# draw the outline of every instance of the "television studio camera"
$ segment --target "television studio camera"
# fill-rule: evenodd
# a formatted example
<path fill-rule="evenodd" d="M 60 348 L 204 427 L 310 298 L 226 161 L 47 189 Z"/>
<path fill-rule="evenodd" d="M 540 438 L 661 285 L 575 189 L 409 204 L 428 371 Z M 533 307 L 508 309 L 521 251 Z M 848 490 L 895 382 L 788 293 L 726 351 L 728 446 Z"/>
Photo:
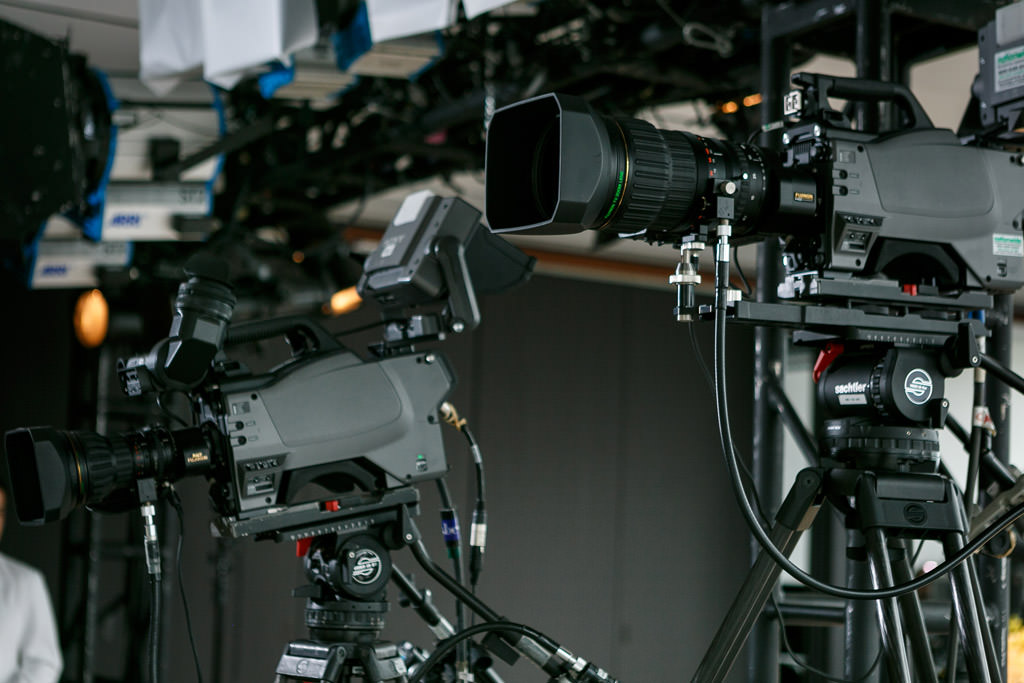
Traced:
<path fill-rule="evenodd" d="M 725 677 L 772 593 L 781 568 L 810 588 L 847 600 L 880 599 L 879 624 L 890 681 L 938 680 L 916 589 L 950 573 L 958 631 L 971 681 L 1000 680 L 1000 669 L 971 556 L 1024 512 L 1018 479 L 981 447 L 983 428 L 974 425 L 968 486 L 962 493 L 939 459 L 939 432 L 947 423 L 948 404 L 943 382 L 968 368 L 983 369 L 1024 393 L 1024 380 L 984 352 L 985 324 L 978 312 L 993 308 L 993 294 L 1012 293 L 1024 285 L 1024 157 L 1003 145 L 1005 134 L 1017 128 L 1024 88 L 999 93 L 1000 120 L 965 144 L 952 131 L 936 129 L 910 90 L 893 83 L 799 73 L 784 103 L 786 120 L 763 130 L 782 130 L 782 151 L 657 128 L 642 120 L 601 116 L 579 97 L 547 93 L 496 111 L 488 131 L 485 182 L 487 220 L 495 233 L 559 234 L 595 230 L 680 248 L 680 262 L 669 281 L 677 286 L 676 316 L 680 321 L 714 320 L 715 391 L 720 437 L 738 505 L 763 550 L 692 680 L 717 682 Z M 725 320 L 793 329 L 793 341 L 820 350 L 814 373 L 822 422 L 818 447 L 808 435 L 814 466 L 802 471 L 770 527 L 751 503 L 731 434 L 726 395 Z M 822 505 L 828 503 L 845 519 L 847 529 L 861 533 L 874 589 L 845 588 L 821 582 L 793 565 L 787 557 Z M 785 272 L 776 303 L 746 300 L 730 284 L 730 246 L 778 238 Z M 830 107 L 828 97 L 889 106 L 899 115 L 898 129 L 882 134 L 854 130 L 845 114 Z M 913 581 L 906 541 L 941 540 L 947 560 L 934 571 Z M 970 521 L 981 460 L 1007 493 Z M 700 254 L 715 242 L 715 305 L 696 306 Z M 955 653 L 946 668 L 956 672 Z"/>
<path fill-rule="evenodd" d="M 4 438 L 15 511 L 21 523 L 35 525 L 58 521 L 83 504 L 97 511 L 121 511 L 142 505 L 149 572 L 159 578 L 160 551 L 154 521 L 154 501 L 175 481 L 186 476 L 208 477 L 217 535 L 298 542 L 310 584 L 295 592 L 308 600 L 305 615 L 311 638 L 289 643 L 277 666 L 278 681 L 441 680 L 425 677 L 454 645 L 476 634 L 490 633 L 486 645 L 511 664 L 521 651 L 558 681 L 613 681 L 606 673 L 529 627 L 507 622 L 431 561 L 413 521 L 420 500 L 415 484 L 442 478 L 448 472 L 441 432 L 446 400 L 455 384 L 454 372 L 440 351 L 418 349 L 419 344 L 475 328 L 480 319 L 476 294 L 501 291 L 528 278 L 535 260 L 480 226 L 480 212 L 461 200 L 420 192 L 406 198 L 374 252 L 367 257 L 357 290 L 380 305 L 385 328 L 382 341 L 363 360 L 312 319 L 297 316 L 230 325 L 235 298 L 221 262 L 198 254 L 185 265 L 188 279 L 179 287 L 170 334 L 146 354 L 118 361 L 121 388 L 131 397 L 183 391 L 190 399 L 195 427 L 172 430 L 155 425 L 115 436 L 42 427 L 12 430 Z M 443 642 L 430 657 L 378 640 L 389 606 L 383 589 L 391 579 Z M 431 576 L 485 621 L 457 634 L 428 597 L 391 563 L 390 552 L 407 546 Z M 255 374 L 225 353 L 225 347 L 284 335 L 293 357 L 265 374 Z M 484 656 L 476 661 L 481 680 L 500 681 Z M 427 307 L 426 312 L 406 315 L 412 307 Z"/>

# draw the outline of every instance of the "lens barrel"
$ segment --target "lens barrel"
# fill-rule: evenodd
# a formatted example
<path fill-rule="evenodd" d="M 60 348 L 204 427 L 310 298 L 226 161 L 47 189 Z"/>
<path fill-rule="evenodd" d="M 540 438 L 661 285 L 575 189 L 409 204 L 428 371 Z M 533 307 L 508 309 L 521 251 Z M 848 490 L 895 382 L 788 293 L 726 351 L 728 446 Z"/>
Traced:
<path fill-rule="evenodd" d="M 560 94 L 546 94 L 497 110 L 488 128 L 485 176 L 486 217 L 491 231 L 562 234 L 591 230 L 606 230 L 656 241 L 673 241 L 695 224 L 727 216 L 731 220 L 735 236 L 744 236 L 779 210 L 779 184 L 807 186 L 810 197 L 816 195 L 813 177 L 789 179 L 773 153 L 753 145 L 741 145 L 678 131 L 659 130 L 644 120 L 599 116 L 582 98 Z M 788 214 L 811 215 L 817 209 L 813 204 L 785 207 Z"/>
<path fill-rule="evenodd" d="M 93 432 L 56 430 L 47 426 L 9 431 L 5 435 L 5 449 L 13 502 L 18 519 L 25 525 L 39 525 L 63 519 L 80 505 L 100 506 L 111 497 L 130 488 L 137 480 L 150 477 L 163 481 L 174 481 L 188 474 L 204 471 L 211 466 L 213 442 L 207 429 L 193 428 L 174 431 L 153 427 L 108 438 Z"/>

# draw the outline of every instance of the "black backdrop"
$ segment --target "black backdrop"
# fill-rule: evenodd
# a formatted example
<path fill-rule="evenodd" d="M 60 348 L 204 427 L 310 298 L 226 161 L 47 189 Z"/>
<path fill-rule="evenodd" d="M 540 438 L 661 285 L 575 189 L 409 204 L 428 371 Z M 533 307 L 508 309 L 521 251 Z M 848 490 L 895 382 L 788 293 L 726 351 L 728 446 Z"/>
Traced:
<path fill-rule="evenodd" d="M 487 468 L 489 528 L 486 564 L 478 595 L 508 618 L 530 624 L 624 680 L 635 682 L 689 679 L 748 567 L 747 536 L 729 488 L 717 438 L 713 398 L 695 357 L 686 326 L 672 321 L 673 292 L 535 276 L 526 286 L 483 300 L 481 328 L 441 344 L 460 378 L 452 401 L 469 421 L 482 447 Z M 237 540 L 223 556 L 220 598 L 226 603 L 222 633 L 214 634 L 215 545 L 207 530 L 210 517 L 204 481 L 183 481 L 178 485 L 187 509 L 184 576 L 206 681 L 214 680 L 213 650 L 222 647 L 221 681 L 273 680 L 274 666 L 287 640 L 304 636 L 301 602 L 289 593 L 304 580 L 292 547 Z M 96 357 L 75 350 L 70 324 L 71 294 L 17 294 L 2 343 L 5 377 L 0 419 L 2 429 L 33 424 L 71 425 L 79 398 L 93 390 L 77 371 Z M 12 518 L 0 549 L 44 569 L 62 614 L 66 637 L 81 633 L 82 613 L 73 609 L 84 588 L 78 575 L 62 576 L 61 527 L 20 528 Z M 100 593 L 106 601 L 97 642 L 97 671 L 108 677 L 122 676 L 128 638 L 123 621 L 116 620 L 117 599 L 137 566 L 109 560 L 102 565 Z M 165 524 L 167 601 L 165 681 L 195 681 L 173 569 L 175 522 Z M 752 336 L 746 328 L 733 327 L 728 355 L 733 426 L 739 443 L 750 443 Z M 459 501 L 467 539 L 473 487 L 471 458 L 460 436 L 448 429 L 449 482 Z M 384 637 L 431 647 L 431 635 L 410 610 L 400 609 L 395 598 Z M 440 540 L 435 487 L 424 485 L 420 526 L 436 560 L 448 566 Z M 124 527 L 124 536 L 137 546 L 132 514 L 103 517 L 104 533 Z M 541 681 L 545 676 L 523 660 L 514 669 L 500 668 L 507 681 Z M 331 323 L 338 330 L 374 319 L 368 304 L 358 313 Z M 429 586 L 410 554 L 396 552 L 395 563 Z M 710 324 L 696 329 L 710 364 Z M 434 586 L 436 602 L 453 618 L 450 598 Z M 129 627 L 138 633 L 140 614 Z"/>

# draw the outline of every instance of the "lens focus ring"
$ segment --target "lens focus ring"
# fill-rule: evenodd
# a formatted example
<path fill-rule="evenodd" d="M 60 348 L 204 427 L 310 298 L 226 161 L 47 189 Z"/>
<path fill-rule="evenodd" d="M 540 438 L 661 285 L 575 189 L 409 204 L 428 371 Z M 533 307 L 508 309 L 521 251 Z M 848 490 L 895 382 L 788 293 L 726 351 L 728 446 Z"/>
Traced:
<path fill-rule="evenodd" d="M 132 480 L 132 459 L 125 441 L 121 438 L 108 439 L 98 434 L 86 432 L 74 432 L 69 435 L 74 445 L 80 465 L 80 475 L 83 480 L 85 502 L 97 502 L 115 489 L 123 486 Z"/>
<path fill-rule="evenodd" d="M 647 122 L 634 119 L 618 119 L 617 123 L 624 136 L 630 167 L 623 205 L 614 220 L 617 232 L 629 233 L 647 229 L 664 230 L 675 226 L 685 219 L 693 201 L 696 187 L 696 161 L 690 146 L 682 135 L 659 131 Z"/>

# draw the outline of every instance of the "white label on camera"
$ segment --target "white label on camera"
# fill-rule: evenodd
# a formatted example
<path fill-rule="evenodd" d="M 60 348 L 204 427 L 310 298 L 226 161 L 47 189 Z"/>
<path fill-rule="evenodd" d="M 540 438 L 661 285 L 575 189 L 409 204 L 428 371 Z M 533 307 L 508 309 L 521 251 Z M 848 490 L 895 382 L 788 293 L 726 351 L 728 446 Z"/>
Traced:
<path fill-rule="evenodd" d="M 1024 257 L 1024 237 L 1012 234 L 993 234 L 993 254 L 997 256 L 1005 256 Z"/>
<path fill-rule="evenodd" d="M 803 106 L 803 93 L 799 90 L 791 90 L 784 97 L 783 103 L 785 116 L 794 116 L 799 114 Z"/>
<path fill-rule="evenodd" d="M 435 194 L 428 190 L 424 190 L 409 195 L 406 197 L 392 221 L 392 225 L 401 225 L 412 221 L 416 219 L 422 207 Z"/>
<path fill-rule="evenodd" d="M 863 394 L 839 394 L 838 399 L 840 405 L 867 405 L 867 397 Z"/>
<path fill-rule="evenodd" d="M 1024 47 L 1019 46 L 996 53 L 994 66 L 995 72 L 995 92 L 1000 92 L 1014 88 L 1024 86 Z"/>

